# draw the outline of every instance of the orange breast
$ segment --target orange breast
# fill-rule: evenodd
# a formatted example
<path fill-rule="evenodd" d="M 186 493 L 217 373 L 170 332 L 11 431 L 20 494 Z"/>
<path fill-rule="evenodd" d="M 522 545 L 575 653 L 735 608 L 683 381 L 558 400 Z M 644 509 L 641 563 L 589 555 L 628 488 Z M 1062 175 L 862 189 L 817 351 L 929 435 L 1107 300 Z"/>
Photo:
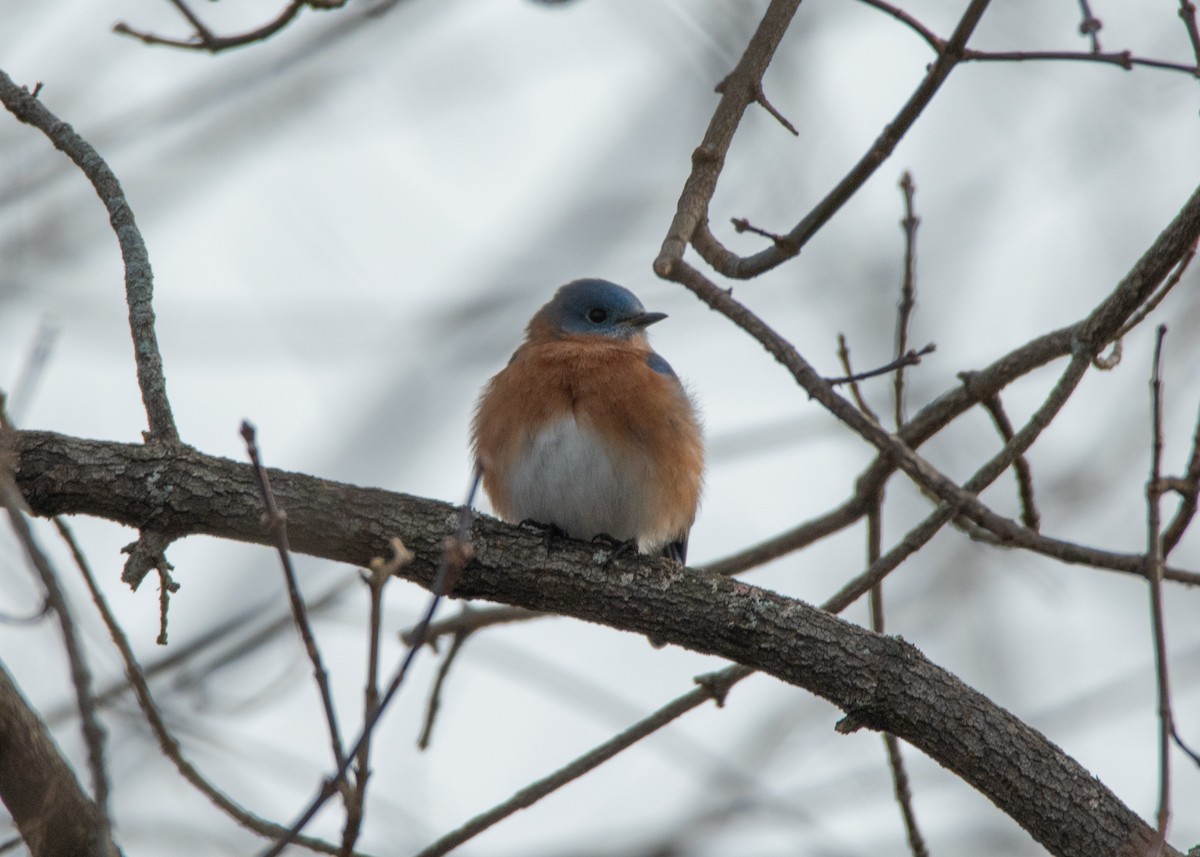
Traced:
<path fill-rule="evenodd" d="M 594 509 L 597 515 L 583 518 L 585 527 L 600 526 L 596 533 L 571 533 L 583 538 L 603 532 L 623 538 L 627 536 L 601 526 L 624 527 L 632 522 L 633 536 L 646 551 L 686 535 L 695 517 L 702 483 L 703 451 L 701 431 L 692 403 L 676 378 L 654 371 L 646 362 L 651 350 L 644 342 L 577 336 L 522 345 L 506 368 L 496 375 L 484 390 L 473 425 L 473 447 L 484 474 L 484 486 L 498 515 L 514 522 L 529 517 L 530 479 L 550 482 L 558 505 Z M 538 439 L 569 416 L 584 438 L 602 440 L 609 464 L 590 461 L 561 461 L 562 456 L 579 455 L 577 442 L 555 444 L 552 458 Z M 592 474 L 589 484 L 560 484 L 580 473 Z M 618 471 L 612 480 L 603 478 L 609 465 Z M 569 529 L 556 520 L 541 521 Z M 531 478 L 529 464 L 540 468 Z M 619 511 L 603 512 L 622 502 Z"/>

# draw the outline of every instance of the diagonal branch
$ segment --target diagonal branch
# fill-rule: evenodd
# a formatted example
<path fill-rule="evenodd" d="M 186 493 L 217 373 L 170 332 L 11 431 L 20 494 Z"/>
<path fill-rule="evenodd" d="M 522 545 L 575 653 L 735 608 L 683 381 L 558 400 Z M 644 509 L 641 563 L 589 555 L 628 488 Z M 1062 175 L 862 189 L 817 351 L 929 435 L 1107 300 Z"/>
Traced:
<path fill-rule="evenodd" d="M 100 824 L 98 806 L 85 794 L 40 717 L 29 705 L 4 667 L 0 663 L 0 796 L 18 829 L 24 844 L 33 857 L 56 857 L 67 854 L 83 857 L 108 857 L 112 852 L 103 846 L 103 840 L 98 834 Z"/>
<path fill-rule="evenodd" d="M 966 410 L 993 397 L 1017 379 L 1059 358 L 1076 353 L 1082 348 L 1096 355 L 1110 341 L 1127 332 L 1127 322 L 1149 301 L 1157 299 L 1159 283 L 1177 281 L 1173 273 L 1190 260 L 1200 229 L 1200 188 L 1196 190 L 1176 216 L 1120 282 L 1090 314 L 1073 325 L 1046 333 L 1007 353 L 983 369 L 963 375 L 963 385 L 946 392 L 923 408 L 893 437 L 858 412 L 852 405 L 821 386 L 819 377 L 786 341 L 724 290 L 717 287 L 683 261 L 659 274 L 683 281 L 709 305 L 719 310 L 755 338 L 790 371 L 804 389 L 881 451 L 877 458 L 855 481 L 855 493 L 838 508 L 710 566 L 724 574 L 733 574 L 786 554 L 858 521 L 868 512 L 873 497 L 910 452 L 934 436 Z M 986 529 L 1001 527 L 992 533 L 1009 545 L 1019 545 L 1070 562 L 1082 562 L 1125 572 L 1143 573 L 1144 563 L 1140 556 L 1105 555 L 1045 537 L 996 515 L 988 525 L 977 519 L 988 512 L 975 500 L 959 493 L 955 501 L 979 513 L 970 517 Z M 1022 445 L 1008 442 L 1004 449 L 1016 456 L 1025 450 Z M 870 432 L 859 431 L 866 424 Z"/>
<path fill-rule="evenodd" d="M 708 229 L 708 210 L 725 158 L 744 110 L 753 100 L 754 86 L 761 78 L 774 53 L 759 46 L 760 35 L 783 37 L 769 10 L 730 79 L 740 76 L 745 80 L 741 87 L 728 86 L 693 160 L 693 170 L 686 183 L 674 218 L 654 266 L 660 277 L 682 261 L 684 249 L 690 242 L 709 265 L 724 276 L 740 279 L 756 276 L 797 255 L 810 238 L 844 205 L 890 155 L 960 61 L 967 42 L 988 5 L 989 0 L 972 0 L 951 36 L 917 89 L 864 155 L 846 175 L 782 240 L 754 255 L 742 258 L 726 249 Z"/>
<path fill-rule="evenodd" d="M 112 825 L 109 810 L 109 795 L 110 787 L 105 757 L 106 734 L 100 722 L 91 690 L 92 678 L 77 627 L 56 571 L 35 539 L 25 514 L 21 495 L 5 463 L 0 463 L 0 505 L 5 508 L 17 537 L 45 589 L 47 602 L 57 616 L 71 672 L 71 677 L 87 752 L 95 799 L 93 811 L 87 815 L 93 827 L 90 836 L 93 841 L 89 847 L 101 854 L 116 855 L 118 850 L 112 841 Z M 37 840 L 42 836 L 22 825 L 22 835 Z M 43 800 L 54 801 L 55 794 L 42 795 Z M 45 819 L 37 819 L 38 823 L 45 824 Z"/>

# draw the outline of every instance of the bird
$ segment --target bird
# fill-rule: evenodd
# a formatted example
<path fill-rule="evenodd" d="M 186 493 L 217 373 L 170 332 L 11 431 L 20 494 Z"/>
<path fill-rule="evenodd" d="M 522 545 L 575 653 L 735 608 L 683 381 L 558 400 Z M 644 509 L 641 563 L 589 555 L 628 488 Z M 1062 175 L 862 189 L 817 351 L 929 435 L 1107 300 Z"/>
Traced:
<path fill-rule="evenodd" d="M 669 363 L 649 346 L 646 328 L 668 317 L 662 312 L 649 312 L 631 291 L 607 280 L 590 278 L 568 282 L 529 320 L 524 339 L 504 368 L 487 382 L 478 400 L 470 435 L 477 473 L 497 516 L 512 523 L 537 522 L 584 541 L 603 536 L 635 545 L 640 553 L 663 555 L 685 565 L 689 535 L 697 513 L 704 475 L 704 441 L 696 405 Z"/>

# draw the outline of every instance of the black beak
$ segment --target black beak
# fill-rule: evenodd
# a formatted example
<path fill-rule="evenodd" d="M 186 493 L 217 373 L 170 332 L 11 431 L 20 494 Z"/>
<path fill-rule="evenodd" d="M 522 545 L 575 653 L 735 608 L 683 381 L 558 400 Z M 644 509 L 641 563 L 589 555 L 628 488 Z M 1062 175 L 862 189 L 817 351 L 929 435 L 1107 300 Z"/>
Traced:
<path fill-rule="evenodd" d="M 645 328 L 668 317 L 667 314 L 659 312 L 646 312 L 632 317 L 626 323 L 633 327 L 640 328 Z"/>

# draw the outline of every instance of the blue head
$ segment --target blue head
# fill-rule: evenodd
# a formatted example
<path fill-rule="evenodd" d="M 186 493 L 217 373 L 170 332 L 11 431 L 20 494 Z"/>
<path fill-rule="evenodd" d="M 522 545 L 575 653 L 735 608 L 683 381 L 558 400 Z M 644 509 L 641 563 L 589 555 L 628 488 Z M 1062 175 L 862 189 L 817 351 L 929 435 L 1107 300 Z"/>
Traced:
<path fill-rule="evenodd" d="M 626 339 L 642 335 L 646 327 L 665 318 L 665 313 L 646 312 L 644 306 L 632 292 L 616 284 L 601 279 L 579 279 L 561 287 L 550 302 L 541 308 L 530 324 L 531 335 L 537 327 L 548 328 L 556 334 L 589 334 Z"/>

